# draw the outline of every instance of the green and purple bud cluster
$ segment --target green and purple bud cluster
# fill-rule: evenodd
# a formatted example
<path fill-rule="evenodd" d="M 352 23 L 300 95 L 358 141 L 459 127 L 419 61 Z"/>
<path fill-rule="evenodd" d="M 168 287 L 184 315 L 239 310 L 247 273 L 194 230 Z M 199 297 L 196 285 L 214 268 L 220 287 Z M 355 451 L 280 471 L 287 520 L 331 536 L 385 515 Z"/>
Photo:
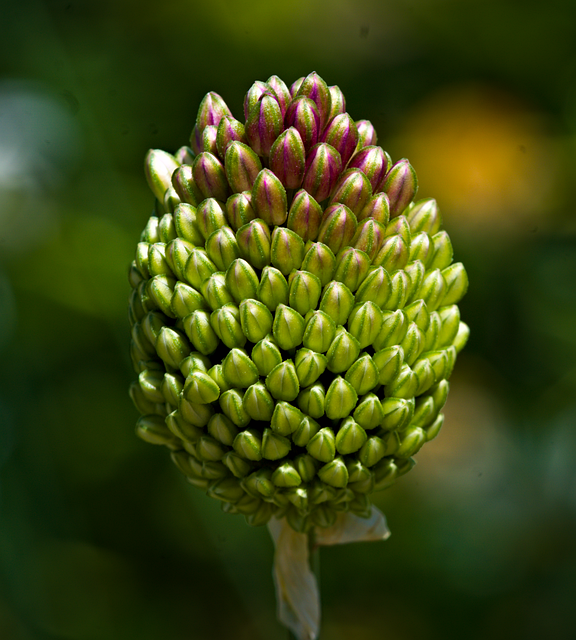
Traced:
<path fill-rule="evenodd" d="M 157 204 L 142 233 L 130 271 L 131 358 L 138 376 L 129 393 L 141 415 L 136 432 L 146 441 L 169 447 L 174 462 L 193 484 L 221 502 L 225 512 L 243 514 L 251 525 L 265 524 L 272 515 L 286 518 L 295 531 L 330 526 L 342 510 L 365 516 L 370 513 L 370 493 L 387 488 L 414 466 L 413 455 L 440 431 L 452 368 L 469 335 L 457 305 L 469 285 L 462 263 L 454 263 L 452 247 L 434 199 L 414 200 L 417 189 L 416 173 L 406 158 L 394 163 L 380 145 L 372 123 L 349 116 L 342 92 L 313 73 L 288 87 L 278 76 L 251 86 L 244 101 L 244 123 L 236 120 L 220 96 L 210 92 L 201 103 L 189 145 L 173 154 L 151 149 L 145 161 L 146 177 Z"/>

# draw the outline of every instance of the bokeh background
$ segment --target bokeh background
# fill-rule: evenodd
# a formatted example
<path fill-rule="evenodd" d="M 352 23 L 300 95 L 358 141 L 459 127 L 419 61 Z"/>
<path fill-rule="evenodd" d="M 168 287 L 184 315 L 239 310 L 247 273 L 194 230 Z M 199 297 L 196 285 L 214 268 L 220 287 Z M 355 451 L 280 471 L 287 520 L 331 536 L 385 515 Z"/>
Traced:
<path fill-rule="evenodd" d="M 573 193 L 576 180 L 576 12 L 570 0 L 406 0 L 295 0 L 291 2 L 211 0 L 21 0 L 1 6 L 0 58 L 0 638 L 7 640 L 198 640 L 214 638 L 262 640 L 287 637 L 275 619 L 271 566 L 273 547 L 265 528 L 252 529 L 187 484 L 163 451 L 137 439 L 127 388 L 133 376 L 128 356 L 127 267 L 153 203 L 142 172 L 143 156 L 150 146 L 173 151 L 187 142 L 200 100 L 209 89 L 222 94 L 238 118 L 244 94 L 253 81 L 277 74 L 289 83 L 313 70 L 346 93 L 349 114 L 375 123 L 381 144 L 396 159 L 407 156 L 418 171 L 421 197 L 437 197 L 459 259 L 466 264 L 472 285 L 460 308 L 473 333 L 454 373 L 443 433 L 418 455 L 418 467 L 376 500 L 387 516 L 393 535 L 387 542 L 322 549 L 323 640 L 576 639 L 576 220 Z"/>

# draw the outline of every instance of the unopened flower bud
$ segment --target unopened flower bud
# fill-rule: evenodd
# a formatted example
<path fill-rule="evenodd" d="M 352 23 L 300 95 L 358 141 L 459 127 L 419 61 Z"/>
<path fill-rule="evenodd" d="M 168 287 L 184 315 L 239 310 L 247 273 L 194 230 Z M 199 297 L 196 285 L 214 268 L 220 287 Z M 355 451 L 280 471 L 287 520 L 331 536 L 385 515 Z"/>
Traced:
<path fill-rule="evenodd" d="M 184 271 L 185 278 L 196 290 L 201 290 L 203 283 L 214 273 L 219 270 L 209 257 L 205 249 L 194 247 L 189 254 Z"/>
<path fill-rule="evenodd" d="M 312 350 L 318 353 L 323 353 L 327 351 L 334 338 L 336 329 L 336 323 L 329 314 L 321 310 L 314 311 L 306 323 L 305 330 L 302 338 L 304 347 Z"/>
<path fill-rule="evenodd" d="M 442 222 L 441 214 L 438 208 L 436 200 L 429 198 L 420 200 L 412 205 L 405 214 L 409 222 L 413 234 L 420 232 L 425 232 L 432 236 L 440 230 Z"/>
<path fill-rule="evenodd" d="M 274 367 L 282 362 L 282 356 L 278 347 L 270 334 L 255 344 L 251 354 L 251 358 L 257 368 L 260 375 L 263 376 L 267 376 Z"/>
<path fill-rule="evenodd" d="M 309 455 L 310 455 L 320 462 L 329 462 L 334 459 L 336 451 L 334 432 L 328 427 L 321 429 L 311 438 L 306 447 Z"/>
<path fill-rule="evenodd" d="M 324 371 L 326 367 L 327 361 L 326 356 L 308 349 L 302 348 L 296 353 L 295 360 L 295 364 L 296 370 L 301 387 L 307 387 L 313 384 Z"/>
<path fill-rule="evenodd" d="M 215 198 L 207 198 L 196 208 L 196 223 L 202 234 L 205 241 L 215 230 L 227 225 L 227 221 L 224 208 Z"/>
<path fill-rule="evenodd" d="M 369 146 L 361 149 L 352 157 L 347 168 L 358 168 L 365 174 L 370 182 L 373 193 L 376 193 L 381 182 L 386 173 L 387 165 L 387 160 L 381 147 L 375 146 Z"/>
<path fill-rule="evenodd" d="M 378 397 L 372 393 L 368 393 L 359 401 L 353 415 L 354 421 L 360 425 L 365 430 L 375 429 L 381 425 L 384 418 L 384 413 L 382 408 L 382 404 Z"/>
<path fill-rule="evenodd" d="M 424 232 L 419 232 L 411 237 L 410 250 L 410 254 L 409 261 L 419 260 L 428 265 L 429 256 L 432 255 L 432 243 L 429 235 Z"/>
<path fill-rule="evenodd" d="M 332 318 L 336 325 L 344 325 L 354 305 L 354 296 L 350 290 L 342 282 L 331 281 L 325 288 L 320 304 L 319 309 L 327 314 Z"/>
<path fill-rule="evenodd" d="M 332 280 L 332 278 L 336 264 L 336 258 L 330 248 L 324 244 L 319 242 L 310 243 L 306 248 L 306 252 L 302 264 L 302 269 L 313 274 L 318 277 L 323 287 Z"/>
<path fill-rule="evenodd" d="M 399 345 L 394 345 L 377 351 L 373 356 L 373 360 L 379 372 L 378 382 L 385 385 L 388 384 L 398 376 L 404 359 L 404 353 L 402 349 Z"/>
<path fill-rule="evenodd" d="M 201 138 L 201 150 L 209 152 L 216 156 L 218 152 L 216 141 L 217 135 L 217 125 L 209 125 L 203 130 Z"/>
<path fill-rule="evenodd" d="M 372 261 L 373 265 L 378 266 L 382 266 L 389 273 L 398 269 L 403 269 L 407 264 L 409 257 L 409 247 L 401 235 L 397 234 L 385 238 L 380 249 Z"/>
<path fill-rule="evenodd" d="M 342 458 L 336 456 L 336 458 L 322 467 L 317 473 L 318 477 L 326 484 L 336 488 L 344 488 L 348 482 L 348 471 Z"/>
<path fill-rule="evenodd" d="M 271 170 L 280 180 L 283 185 L 286 189 L 295 189 L 299 187 L 303 179 L 305 167 L 305 148 L 300 134 L 296 128 L 290 127 L 281 134 L 275 141 L 270 150 L 269 165 Z"/>
<path fill-rule="evenodd" d="M 441 429 L 443 425 L 444 419 L 444 415 L 440 414 L 434 422 L 430 426 L 425 429 L 426 437 L 427 442 L 433 439 L 437 436 Z"/>
<path fill-rule="evenodd" d="M 186 316 L 183 320 L 184 327 L 186 334 L 194 346 L 196 350 L 205 355 L 213 352 L 218 346 L 220 342 L 210 323 L 210 314 L 203 309 L 199 309 Z"/>
<path fill-rule="evenodd" d="M 274 485 L 283 488 L 295 487 L 301 484 L 302 480 L 297 470 L 292 462 L 286 462 L 277 468 L 272 474 L 271 479 Z"/>
<path fill-rule="evenodd" d="M 343 166 L 345 166 L 354 153 L 358 143 L 358 130 L 352 118 L 345 112 L 336 116 L 330 121 L 320 139 L 321 142 L 326 142 L 336 149 L 340 154 Z"/>
<path fill-rule="evenodd" d="M 419 293 L 420 297 L 424 300 L 427 306 L 430 311 L 436 310 L 444 301 L 446 286 L 443 276 L 439 269 L 434 269 L 436 270 L 429 271 L 425 274 Z"/>
<path fill-rule="evenodd" d="M 186 316 L 199 309 L 207 309 L 208 306 L 202 294 L 195 289 L 182 282 L 177 282 L 174 288 L 170 304 L 173 312 L 176 317 L 182 319 Z"/>
<path fill-rule="evenodd" d="M 402 159 L 395 164 L 390 169 L 382 183 L 381 190 L 388 194 L 390 202 L 390 214 L 392 218 L 402 213 L 413 199 L 418 188 L 418 183 L 416 174 L 413 168 L 406 159 Z"/>
<path fill-rule="evenodd" d="M 188 402 L 199 404 L 209 404 L 217 400 L 220 394 L 220 389 L 214 380 L 206 373 L 195 370 L 187 378 L 184 388 L 183 395 Z"/>
<path fill-rule="evenodd" d="M 341 89 L 338 86 L 334 85 L 329 87 L 331 99 L 331 103 L 330 112 L 328 117 L 327 122 L 329 122 L 338 115 L 346 112 L 346 102 L 345 97 Z"/>
<path fill-rule="evenodd" d="M 196 127 L 201 133 L 207 126 L 214 125 L 218 125 L 222 117 L 226 115 L 231 116 L 231 112 L 225 102 L 220 95 L 214 92 L 208 92 L 200 104 L 196 121 Z"/>
<path fill-rule="evenodd" d="M 202 246 L 205 241 L 198 225 L 196 207 L 186 203 L 181 203 L 176 208 L 173 215 L 175 230 L 178 237 L 173 241 L 180 241 L 189 243 L 190 248 L 194 246 Z"/>
<path fill-rule="evenodd" d="M 223 116 L 218 126 L 217 130 L 216 143 L 218 154 L 221 159 L 224 159 L 228 148 L 233 142 L 237 141 L 242 143 L 246 143 L 245 129 L 243 124 L 231 116 Z"/>
<path fill-rule="evenodd" d="M 243 350 L 238 348 L 233 348 L 224 359 L 222 363 L 224 379 L 233 387 L 238 388 L 246 388 L 258 381 L 259 374 L 256 366 Z"/>
<path fill-rule="evenodd" d="M 340 203 L 345 205 L 357 216 L 362 212 L 372 197 L 372 189 L 367 177 L 358 169 L 348 169 L 341 174 L 336 184 L 331 197 L 331 203 Z"/>
<path fill-rule="evenodd" d="M 335 444 L 337 451 L 342 455 L 349 455 L 356 452 L 364 445 L 367 440 L 367 435 L 363 428 L 351 418 L 347 418 L 341 425 L 336 437 Z M 347 468 L 349 472 L 349 482 L 358 482 L 366 479 L 370 474 L 362 473 L 362 471 L 356 467 L 353 474 L 350 473 L 352 467 L 348 463 Z M 363 466 L 359 461 L 355 461 L 357 465 Z"/>
<path fill-rule="evenodd" d="M 316 105 L 320 120 L 320 130 L 322 131 L 326 125 L 331 112 L 331 92 L 325 81 L 315 72 L 313 72 L 305 77 L 298 89 L 297 96 L 305 96 L 312 100 Z"/>
<path fill-rule="evenodd" d="M 362 349 L 372 344 L 382 329 L 383 318 L 382 311 L 375 303 L 368 301 L 355 306 L 350 315 L 348 321 L 348 328 L 351 334 L 359 341 L 360 347 Z"/>
<path fill-rule="evenodd" d="M 419 259 L 411 262 L 405 267 L 404 271 L 408 277 L 409 281 L 406 293 L 406 303 L 410 303 L 419 298 L 419 293 L 421 285 L 423 281 L 426 270 L 424 265 Z"/>
<path fill-rule="evenodd" d="M 444 306 L 458 303 L 466 293 L 468 288 L 468 276 L 462 263 L 455 263 L 442 270 L 442 274 L 446 287 L 440 305 Z"/>
<path fill-rule="evenodd" d="M 408 458 L 416 454 L 418 451 L 426 441 L 426 433 L 421 427 L 411 427 L 402 434 L 402 439 L 400 445 L 394 455 L 398 458 Z"/>
<path fill-rule="evenodd" d="M 412 365 L 418 357 L 424 348 L 425 344 L 422 332 L 414 322 L 410 322 L 408 325 L 406 334 L 399 345 L 404 350 L 404 360 L 408 365 Z"/>
<path fill-rule="evenodd" d="M 467 342 L 469 337 L 470 331 L 468 325 L 463 322 L 460 322 L 457 334 L 453 342 L 453 345 L 458 353 L 463 349 Z"/>
<path fill-rule="evenodd" d="M 287 436 L 296 431 L 299 427 L 303 417 L 301 412 L 295 407 L 287 402 L 280 401 L 276 403 L 270 425 L 272 430 L 280 435 Z"/>
<path fill-rule="evenodd" d="M 263 339 L 272 330 L 273 319 L 272 315 L 268 308 L 261 302 L 257 300 L 247 298 L 240 303 L 240 320 L 243 332 L 247 339 L 252 343 L 256 343 Z"/>
<path fill-rule="evenodd" d="M 367 393 L 379 384 L 379 371 L 370 355 L 366 354 L 356 360 L 349 368 L 346 373 L 345 379 L 354 387 L 358 395 L 361 396 Z"/>
<path fill-rule="evenodd" d="M 275 403 L 272 397 L 262 382 L 257 382 L 248 387 L 243 397 L 243 406 L 247 414 L 254 420 L 269 421 L 273 415 Z M 263 456 L 269 459 L 276 459 L 274 458 L 269 458 L 265 455 Z"/>
<path fill-rule="evenodd" d="M 234 193 L 239 193 L 245 191 L 251 191 L 257 176 L 262 169 L 262 165 L 259 157 L 248 145 L 238 141 L 233 141 L 228 145 L 225 156 L 225 169 L 227 178 L 231 188 Z"/>
<path fill-rule="evenodd" d="M 278 100 L 283 115 L 285 114 L 288 106 L 291 100 L 291 95 L 289 90 L 286 84 L 277 76 L 273 75 L 265 82 L 273 91 Z"/>
<path fill-rule="evenodd" d="M 193 166 L 193 175 L 194 181 L 205 198 L 213 197 L 221 201 L 226 201 L 229 191 L 227 179 L 224 166 L 218 158 L 209 152 L 202 152 L 195 158 Z"/>
<path fill-rule="evenodd" d="M 327 360 L 327 368 L 334 373 L 340 373 L 348 370 L 357 359 L 360 353 L 360 342 L 351 334 L 343 329 L 339 329 L 326 354 Z"/>
<path fill-rule="evenodd" d="M 277 98 L 274 96 L 264 94 L 252 107 L 246 121 L 245 130 L 246 137 L 251 147 L 259 156 L 268 157 L 272 145 L 277 138 L 282 132 L 284 128 L 283 117 Z"/>
<path fill-rule="evenodd" d="M 239 258 L 233 261 L 226 272 L 226 284 L 228 289 L 236 302 L 239 303 L 244 299 L 249 298 L 256 298 L 256 294 L 258 287 L 258 278 L 254 270 L 250 264 L 241 258 Z"/>
<path fill-rule="evenodd" d="M 229 303 L 213 311 L 210 317 L 210 323 L 216 334 L 225 345 L 230 348 L 242 348 L 247 340 L 242 331 L 238 307 Z M 237 386 L 233 380 L 228 380 L 231 386 Z M 223 371 L 226 379 L 226 368 Z"/>
<path fill-rule="evenodd" d="M 286 112 L 285 119 L 285 124 L 287 128 L 293 128 L 299 133 L 306 153 L 318 142 L 320 131 L 320 120 L 317 108 L 314 102 L 307 97 L 301 96 L 291 101 Z"/>
<path fill-rule="evenodd" d="M 237 230 L 244 225 L 257 217 L 251 203 L 251 192 L 246 191 L 241 193 L 234 194 L 227 199 L 226 204 L 226 213 L 228 221 L 233 230 Z"/>
<path fill-rule="evenodd" d="M 275 399 L 289 402 L 295 400 L 300 390 L 299 382 L 294 365 L 292 360 L 286 360 L 273 368 L 266 378 L 266 386 Z"/>
<path fill-rule="evenodd" d="M 181 201 L 196 206 L 204 197 L 194 179 L 193 172 L 193 167 L 190 165 L 182 165 L 175 170 L 171 178 L 172 184 Z"/>
<path fill-rule="evenodd" d="M 262 455 L 261 451 L 262 447 L 262 442 L 259 431 L 252 429 L 248 429 L 239 433 L 235 438 L 233 446 L 236 453 L 247 460 L 258 461 L 262 459 Z"/>
<path fill-rule="evenodd" d="M 350 415 L 356 404 L 358 397 L 355 389 L 350 383 L 340 376 L 337 376 L 332 382 L 326 393 L 325 412 L 329 419 L 334 420 L 344 418 Z"/>
<path fill-rule="evenodd" d="M 307 156 L 305 172 L 303 180 L 302 187 L 319 202 L 323 201 L 332 192 L 342 170 L 342 161 L 339 153 L 335 148 L 328 144 L 324 143 L 319 143 L 310 148 Z"/>
<path fill-rule="evenodd" d="M 146 415 L 139 418 L 136 425 L 136 432 L 139 437 L 149 443 L 159 445 L 164 445 L 174 449 L 180 448 L 178 444 L 178 440 L 170 431 L 167 427 L 163 418 L 156 415 Z"/>
<path fill-rule="evenodd" d="M 390 383 L 385 386 L 386 397 L 409 398 L 413 397 L 418 387 L 419 383 L 417 376 L 407 364 L 403 364 L 398 374 Z"/>
<path fill-rule="evenodd" d="M 156 342 L 156 350 L 160 358 L 170 367 L 177 368 L 182 360 L 190 354 L 190 346 L 188 340 L 179 332 L 168 327 L 163 327 L 159 333 Z"/>
<path fill-rule="evenodd" d="M 333 279 L 346 285 L 351 292 L 356 291 L 359 286 L 367 276 L 370 268 L 370 257 L 362 250 L 351 247 L 347 247 L 340 250 L 337 255 L 335 271 L 333 277 Z"/>
<path fill-rule="evenodd" d="M 207 431 L 214 439 L 223 444 L 228 446 L 232 446 L 234 439 L 238 433 L 238 429 L 230 419 L 223 414 L 219 413 L 212 416 L 209 421 L 207 427 Z"/>
<path fill-rule="evenodd" d="M 312 273 L 305 271 L 296 271 L 291 274 L 289 286 L 289 305 L 297 311 L 303 316 L 311 310 L 316 309 L 321 293 L 322 287 L 320 279 Z"/>
<path fill-rule="evenodd" d="M 240 456 L 234 451 L 229 451 L 222 457 L 222 462 L 231 472 L 236 478 L 244 478 L 252 471 L 253 467 L 249 462 Z"/>
<path fill-rule="evenodd" d="M 321 383 L 317 383 L 303 389 L 299 394 L 297 401 L 299 407 L 304 413 L 313 418 L 318 419 L 324 415 L 325 407 L 325 388 Z"/>
<path fill-rule="evenodd" d="M 391 286 L 389 296 L 383 304 L 381 309 L 388 310 L 398 308 L 403 308 L 406 304 L 408 292 L 408 288 L 410 284 L 410 279 L 404 270 L 397 270 L 392 275 L 390 281 Z"/>
<path fill-rule="evenodd" d="M 239 258 L 241 252 L 236 237 L 231 228 L 225 225 L 211 233 L 207 238 L 205 244 L 207 254 L 219 271 L 225 272 L 235 259 Z"/>
<path fill-rule="evenodd" d="M 163 203 L 165 191 L 172 186 L 171 179 L 172 175 L 179 165 L 175 158 L 164 151 L 156 149 L 152 149 L 147 152 L 144 166 L 146 179 L 150 188 L 157 200 Z"/>
<path fill-rule="evenodd" d="M 385 449 L 382 441 L 378 436 L 369 437 L 360 450 L 358 458 L 363 465 L 369 468 L 377 464 L 385 455 Z"/>
<path fill-rule="evenodd" d="M 375 195 L 369 200 L 357 217 L 359 222 L 366 219 L 372 218 L 384 226 L 388 224 L 390 216 L 390 209 L 388 195 L 382 192 Z"/>
<path fill-rule="evenodd" d="M 289 439 L 275 432 L 271 428 L 266 428 L 263 433 L 262 448 L 262 457 L 269 460 L 278 460 L 284 458 L 290 451 L 291 447 L 291 443 Z"/>
<path fill-rule="evenodd" d="M 311 439 L 320 429 L 319 424 L 309 416 L 305 415 L 301 420 L 297 428 L 292 435 L 292 441 L 298 446 L 305 447 Z"/>
<path fill-rule="evenodd" d="M 148 401 L 152 403 L 161 403 L 165 401 L 164 395 L 162 391 L 162 385 L 164 378 L 162 371 L 144 370 L 138 375 L 138 383 L 142 392 Z"/>
<path fill-rule="evenodd" d="M 256 215 L 270 225 L 279 225 L 283 224 L 288 215 L 286 191 L 277 176 L 268 169 L 264 169 L 258 173 L 254 182 L 251 193 L 251 202 Z"/>
<path fill-rule="evenodd" d="M 231 420 L 232 423 L 241 429 L 245 428 L 250 423 L 251 419 L 245 410 L 242 402 L 243 398 L 243 394 L 240 389 L 233 388 L 224 392 L 220 395 L 219 402 L 220 407 L 227 418 Z"/>
<path fill-rule="evenodd" d="M 280 271 L 276 268 L 266 266 L 262 271 L 260 281 L 257 288 L 257 298 L 265 304 L 271 312 L 275 312 L 279 304 L 288 304 L 288 297 L 289 287 L 288 283 Z"/>
<path fill-rule="evenodd" d="M 356 126 L 358 131 L 358 147 L 363 148 L 369 146 L 373 146 L 377 144 L 377 136 L 375 128 L 369 120 L 360 120 L 356 122 Z"/>
<path fill-rule="evenodd" d="M 166 316 L 173 317 L 173 313 L 171 309 L 171 300 L 176 282 L 174 278 L 163 275 L 158 275 L 150 279 L 147 283 L 146 290 L 151 300 Z"/>
<path fill-rule="evenodd" d="M 299 269 L 303 260 L 305 249 L 304 241 L 294 232 L 284 227 L 276 227 L 272 233 L 271 242 L 271 262 L 276 267 L 286 276 L 294 269 Z"/>
<path fill-rule="evenodd" d="M 192 352 L 189 356 L 182 361 L 179 366 L 180 370 L 186 379 L 193 371 L 198 370 L 207 373 L 210 367 L 210 360 L 206 356 L 199 352 Z"/>

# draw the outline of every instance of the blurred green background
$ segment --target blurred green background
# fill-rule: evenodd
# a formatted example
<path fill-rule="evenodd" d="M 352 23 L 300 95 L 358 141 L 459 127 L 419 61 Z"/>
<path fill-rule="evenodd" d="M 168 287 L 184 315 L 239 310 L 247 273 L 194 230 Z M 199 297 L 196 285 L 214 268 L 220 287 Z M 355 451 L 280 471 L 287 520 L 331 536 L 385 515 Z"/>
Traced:
<path fill-rule="evenodd" d="M 4 640 L 198 640 L 217 638 L 261 640 L 286 637 L 276 620 L 271 570 L 273 547 L 266 528 L 252 529 L 186 483 L 165 452 L 134 437 L 135 412 L 126 393 L 132 374 L 128 354 L 127 267 L 153 203 L 142 172 L 144 154 L 151 146 L 173 151 L 187 142 L 201 97 L 210 89 L 219 92 L 239 118 L 244 94 L 254 80 L 277 74 L 289 83 L 313 70 L 343 90 L 353 119 L 370 118 L 392 158 L 409 157 L 420 178 L 419 197 L 437 197 L 459 259 L 466 264 L 472 286 L 460 309 L 473 334 L 455 369 L 443 433 L 419 454 L 416 469 L 377 499 L 393 532 L 389 541 L 322 550 L 323 640 L 576 639 L 576 224 L 573 189 L 576 179 L 576 9 L 569 0 L 467 0 L 315 0 L 275 3 L 268 1 L 22 0 L 3 6 L 0 46 L 0 415 L 0 637 Z"/>

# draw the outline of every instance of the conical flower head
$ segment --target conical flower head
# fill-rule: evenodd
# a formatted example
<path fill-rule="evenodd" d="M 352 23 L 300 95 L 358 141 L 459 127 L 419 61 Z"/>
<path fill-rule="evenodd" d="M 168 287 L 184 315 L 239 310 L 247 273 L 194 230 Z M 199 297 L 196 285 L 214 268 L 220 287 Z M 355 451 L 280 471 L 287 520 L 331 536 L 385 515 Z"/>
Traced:
<path fill-rule="evenodd" d="M 171 154 L 155 149 L 146 156 L 146 178 L 156 200 L 155 213 L 146 223 L 130 267 L 131 356 L 138 378 L 129 391 L 140 414 L 136 432 L 149 443 L 167 445 L 177 466 L 192 483 L 223 504 L 227 513 L 243 513 L 251 525 L 265 524 L 275 514 L 298 531 L 331 526 L 341 510 L 367 517 L 371 492 L 387 488 L 414 466 L 411 457 L 441 430 L 450 374 L 470 332 L 457 307 L 469 284 L 463 264 L 453 261 L 453 249 L 435 199 L 413 201 L 418 186 L 415 171 L 406 158 L 392 164 L 369 120 L 352 118 L 342 91 L 313 73 L 289 86 L 276 76 L 253 84 L 245 97 L 243 122 L 235 118 L 219 95 L 210 92 L 201 103 L 189 145 Z"/>

